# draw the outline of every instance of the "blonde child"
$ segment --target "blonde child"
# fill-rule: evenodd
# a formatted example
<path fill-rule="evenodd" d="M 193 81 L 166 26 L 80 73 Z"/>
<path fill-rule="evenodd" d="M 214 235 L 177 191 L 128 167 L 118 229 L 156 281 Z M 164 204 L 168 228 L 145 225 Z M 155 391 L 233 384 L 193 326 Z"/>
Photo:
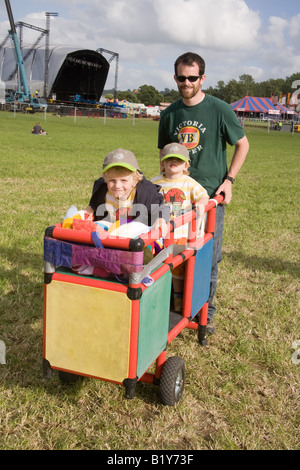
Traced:
<path fill-rule="evenodd" d="M 103 164 L 103 176 L 95 181 L 89 205 L 85 210 L 89 215 L 94 215 L 94 221 L 105 219 L 111 222 L 121 219 L 137 220 L 155 229 L 161 228 L 163 237 L 167 232 L 167 224 L 169 220 L 169 208 L 164 204 L 164 200 L 159 191 L 160 188 L 144 177 L 140 170 L 135 156 L 131 151 L 123 149 L 116 149 L 108 154 L 105 158 Z"/>
<path fill-rule="evenodd" d="M 178 208 L 180 212 L 189 210 L 195 204 L 200 216 L 204 215 L 204 206 L 208 203 L 209 199 L 207 192 L 202 186 L 189 176 L 188 170 L 190 163 L 189 152 L 185 146 L 177 143 L 170 143 L 163 148 L 161 156 L 161 166 L 162 174 L 150 180 L 161 187 L 160 191 L 164 197 L 165 203 L 169 205 L 171 210 L 171 217 L 177 214 Z M 182 264 L 172 271 L 173 277 L 174 309 L 176 313 L 180 313 L 182 309 L 182 303 L 184 271 L 184 265 Z M 178 243 L 182 244 L 184 238 L 186 241 L 186 227 L 184 226 L 175 230 L 174 236 Z"/>

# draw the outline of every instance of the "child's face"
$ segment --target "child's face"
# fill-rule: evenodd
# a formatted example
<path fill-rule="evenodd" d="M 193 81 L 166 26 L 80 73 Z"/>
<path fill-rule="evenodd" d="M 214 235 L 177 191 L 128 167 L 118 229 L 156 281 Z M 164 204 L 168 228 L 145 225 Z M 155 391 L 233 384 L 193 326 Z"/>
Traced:
<path fill-rule="evenodd" d="M 106 172 L 106 177 L 105 179 L 107 184 L 108 190 L 116 199 L 127 199 L 130 194 L 132 190 L 136 185 L 136 179 L 133 173 L 124 172 L 120 172 L 113 168 Z"/>
<path fill-rule="evenodd" d="M 163 161 L 164 170 L 166 178 L 176 178 L 182 175 L 184 171 L 188 168 L 188 166 L 187 162 L 175 157 L 170 157 Z"/>

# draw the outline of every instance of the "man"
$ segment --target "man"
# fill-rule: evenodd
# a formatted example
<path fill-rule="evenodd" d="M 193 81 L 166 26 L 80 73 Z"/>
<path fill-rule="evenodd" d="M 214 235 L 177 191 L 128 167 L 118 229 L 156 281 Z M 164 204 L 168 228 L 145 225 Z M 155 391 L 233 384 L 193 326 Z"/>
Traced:
<path fill-rule="evenodd" d="M 189 151 L 191 163 L 189 170 L 192 177 L 206 189 L 211 198 L 216 194 L 224 193 L 224 199 L 223 204 L 217 207 L 216 221 L 210 290 L 208 313 L 207 334 L 215 333 L 215 327 L 213 323 L 213 318 L 216 308 L 213 304 L 213 298 L 216 291 L 218 271 L 218 265 L 222 257 L 222 241 L 224 214 L 224 206 L 230 203 L 232 196 L 232 185 L 245 159 L 249 149 L 249 143 L 240 124 L 230 105 L 212 96 L 206 94 L 201 90 L 205 80 L 205 61 L 197 54 L 189 52 L 179 56 L 174 65 L 175 71 L 174 77 L 181 95 L 180 99 L 173 103 L 161 113 L 158 141 L 158 147 L 160 151 L 167 144 L 171 142 L 178 142 L 186 146 Z M 227 170 L 226 143 L 236 147 L 233 156 L 228 172 Z"/>

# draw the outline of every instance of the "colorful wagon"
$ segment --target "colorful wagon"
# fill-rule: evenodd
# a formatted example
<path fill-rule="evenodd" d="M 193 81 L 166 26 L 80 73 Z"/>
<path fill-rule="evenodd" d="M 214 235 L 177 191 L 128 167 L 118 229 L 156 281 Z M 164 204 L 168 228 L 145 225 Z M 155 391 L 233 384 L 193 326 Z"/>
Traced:
<path fill-rule="evenodd" d="M 46 377 L 51 377 L 52 370 L 58 370 L 61 382 L 72 382 L 84 376 L 124 385 L 126 398 L 134 398 L 138 381 L 159 385 L 160 398 L 163 404 L 174 405 L 182 396 L 185 378 L 185 364 L 182 358 L 174 356 L 167 359 L 167 347 L 185 327 L 197 331 L 199 344 L 203 345 L 207 343 L 205 331 L 206 327 L 216 207 L 222 200 L 222 195 L 209 201 L 206 207 L 207 216 L 205 231 L 201 238 L 196 237 L 197 212 L 193 210 L 177 217 L 170 224 L 170 235 L 163 248 L 146 266 L 143 259 L 145 247 L 152 246 L 159 237 L 159 231 L 154 230 L 134 238 L 115 237 L 98 231 L 64 229 L 60 224 L 46 228 L 44 240 L 45 279 L 44 284 L 44 321 L 43 346 L 44 372 Z M 172 268 L 185 262 L 185 276 L 182 314 L 176 314 L 171 310 Z M 174 244 L 174 229 L 185 223 L 189 224 L 188 245 L 179 247 Z M 94 275 L 88 276 L 74 272 L 74 264 L 92 264 L 100 269 Z M 155 373 L 148 371 L 155 363 Z M 107 272 L 113 273 L 108 278 Z"/>

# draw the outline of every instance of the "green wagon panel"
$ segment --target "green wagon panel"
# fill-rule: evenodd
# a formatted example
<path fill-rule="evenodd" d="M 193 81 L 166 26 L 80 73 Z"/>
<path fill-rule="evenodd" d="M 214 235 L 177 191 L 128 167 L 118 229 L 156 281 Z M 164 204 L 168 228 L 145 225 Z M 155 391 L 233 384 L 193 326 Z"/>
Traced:
<path fill-rule="evenodd" d="M 165 348 L 167 344 L 169 319 L 172 273 L 168 271 L 143 292 L 140 303 L 139 326 L 138 352 L 137 365 L 137 377 L 139 378 L 143 375 L 153 362 Z"/>

